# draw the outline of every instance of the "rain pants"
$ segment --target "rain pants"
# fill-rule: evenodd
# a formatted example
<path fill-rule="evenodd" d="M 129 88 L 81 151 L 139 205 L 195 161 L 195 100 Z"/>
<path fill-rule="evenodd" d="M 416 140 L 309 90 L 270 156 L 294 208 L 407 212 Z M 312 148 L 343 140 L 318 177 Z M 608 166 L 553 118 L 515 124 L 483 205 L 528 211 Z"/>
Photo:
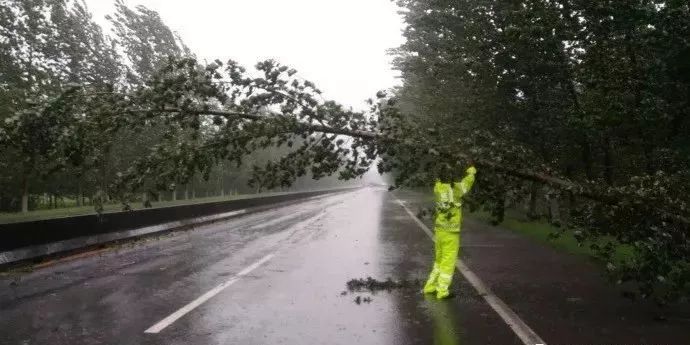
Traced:
<path fill-rule="evenodd" d="M 435 241 L 435 260 L 429 277 L 424 287 L 424 293 L 436 293 L 437 298 L 446 298 L 449 294 L 449 287 L 452 280 L 460 245 L 460 230 L 462 219 L 462 196 L 469 192 L 475 180 L 476 169 L 471 167 L 466 170 L 466 175 L 460 182 L 448 183 L 437 181 L 434 187 L 435 205 L 434 223 Z"/>

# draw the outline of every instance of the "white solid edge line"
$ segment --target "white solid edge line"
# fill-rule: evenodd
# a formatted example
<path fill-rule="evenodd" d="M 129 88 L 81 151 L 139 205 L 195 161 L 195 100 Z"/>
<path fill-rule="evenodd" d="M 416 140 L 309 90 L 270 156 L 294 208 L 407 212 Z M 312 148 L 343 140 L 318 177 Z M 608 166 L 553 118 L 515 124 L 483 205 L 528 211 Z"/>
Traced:
<path fill-rule="evenodd" d="M 269 254 L 258 261 L 247 267 L 225 282 L 220 284 L 196 299 L 147 329 L 144 333 L 154 334 L 159 332 L 180 318 L 222 291 L 239 280 L 243 276 L 248 274 L 260 266 L 273 258 L 275 254 Z"/>
<path fill-rule="evenodd" d="M 522 341 L 525 345 L 544 345 L 546 344 L 518 315 L 506 304 L 498 297 L 458 258 L 456 266 L 458 270 L 465 278 L 494 310 L 504 321 Z M 398 198 L 397 201 L 422 230 L 434 241 L 434 236 L 430 229 L 420 220 L 416 217 L 408 207 Z"/>

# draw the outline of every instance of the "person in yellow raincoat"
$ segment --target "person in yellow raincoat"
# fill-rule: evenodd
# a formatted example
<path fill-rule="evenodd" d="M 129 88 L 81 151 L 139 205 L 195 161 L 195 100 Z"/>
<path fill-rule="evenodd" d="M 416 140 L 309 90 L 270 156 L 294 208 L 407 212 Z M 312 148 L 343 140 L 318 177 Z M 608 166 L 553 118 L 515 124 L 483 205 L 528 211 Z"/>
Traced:
<path fill-rule="evenodd" d="M 455 268 L 460 245 L 460 231 L 462 220 L 462 197 L 469 192 L 475 182 L 476 167 L 470 166 L 466 171 L 465 177 L 459 182 L 452 181 L 452 177 L 444 176 L 435 182 L 434 191 L 435 204 L 434 221 L 435 243 L 435 259 L 431 273 L 423 289 L 424 294 L 435 293 L 438 299 L 449 297 L 449 289 Z"/>

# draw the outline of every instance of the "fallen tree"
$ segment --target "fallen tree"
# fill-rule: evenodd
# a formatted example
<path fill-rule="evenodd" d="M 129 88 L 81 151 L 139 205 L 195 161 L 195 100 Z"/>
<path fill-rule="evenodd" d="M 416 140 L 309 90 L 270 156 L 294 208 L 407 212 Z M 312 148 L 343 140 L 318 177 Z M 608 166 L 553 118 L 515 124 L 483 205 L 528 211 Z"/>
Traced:
<path fill-rule="evenodd" d="M 358 112 L 324 99 L 313 83 L 298 78 L 295 71 L 272 61 L 261 62 L 253 74 L 231 61 L 225 65 L 218 61 L 206 66 L 199 65 L 193 58 L 172 59 L 144 85 L 133 90 L 72 84 L 60 95 L 6 120 L 0 133 L 0 140 L 7 145 L 20 145 L 28 124 L 42 118 L 52 139 L 50 147 L 41 151 L 62 165 L 84 165 L 100 161 L 107 150 L 103 146 L 103 137 L 124 129 L 145 132 L 153 126 L 166 129 L 160 141 L 147 148 L 144 157 L 131 162 L 126 170 L 118 172 L 116 180 L 98 195 L 116 195 L 125 205 L 145 184 L 163 190 L 199 172 L 206 175 L 217 162 L 231 160 L 240 165 L 246 155 L 258 150 L 282 148 L 287 152 L 281 158 L 253 167 L 251 183 L 267 188 L 288 186 L 298 178 L 309 174 L 315 179 L 334 174 L 345 180 L 361 177 L 376 163 L 379 172 L 394 174 L 396 187 L 427 185 L 433 181 L 439 169 L 451 169 L 461 172 L 471 161 L 481 168 L 472 204 L 490 208 L 504 207 L 506 198 L 520 198 L 533 181 L 547 185 L 555 197 L 567 199 L 571 203 L 566 228 L 574 230 L 583 244 L 595 245 L 613 277 L 621 283 L 634 281 L 641 296 L 656 296 L 663 302 L 688 296 L 690 245 L 684 185 L 677 180 L 682 177 L 662 173 L 634 178 L 625 186 L 601 188 L 593 181 L 567 179 L 551 174 L 556 171 L 532 152 L 518 144 L 493 140 L 490 133 L 475 131 L 451 140 L 441 127 L 424 128 L 403 113 L 394 94 L 379 93 L 376 99 L 369 101 L 369 111 Z M 618 262 L 612 255 L 616 245 L 632 246 L 635 255 Z"/>

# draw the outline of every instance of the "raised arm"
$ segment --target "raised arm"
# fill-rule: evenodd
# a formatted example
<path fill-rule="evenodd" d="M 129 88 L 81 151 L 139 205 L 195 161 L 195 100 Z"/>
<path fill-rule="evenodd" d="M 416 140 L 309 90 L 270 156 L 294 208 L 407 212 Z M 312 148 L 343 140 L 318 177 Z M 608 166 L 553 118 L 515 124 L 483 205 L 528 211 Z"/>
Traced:
<path fill-rule="evenodd" d="M 462 196 L 470 191 L 474 183 L 475 179 L 476 169 L 474 166 L 470 166 L 466 171 L 466 176 L 458 183 L 453 183 L 453 192 L 455 200 L 453 201 L 460 203 Z"/>

